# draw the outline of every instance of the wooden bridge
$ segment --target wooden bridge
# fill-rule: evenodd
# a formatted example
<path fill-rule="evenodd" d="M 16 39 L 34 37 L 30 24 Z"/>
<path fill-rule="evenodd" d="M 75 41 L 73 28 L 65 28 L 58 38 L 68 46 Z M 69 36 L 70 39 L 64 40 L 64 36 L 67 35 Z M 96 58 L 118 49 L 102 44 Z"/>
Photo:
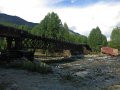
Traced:
<path fill-rule="evenodd" d="M 32 34 L 24 30 L 18 29 L 11 27 L 0 25 L 0 38 L 4 38 L 6 42 L 6 47 L 5 45 L 3 50 L 1 50 L 1 53 L 3 56 L 6 55 L 11 57 L 12 55 L 12 53 L 16 53 L 16 56 L 20 56 L 18 57 L 24 56 L 22 55 L 26 53 L 22 51 L 29 50 L 33 50 L 33 51 L 32 55 L 29 56 L 33 57 L 34 53 L 35 50 L 38 49 L 46 49 L 53 50 L 51 49 L 58 50 L 69 50 L 75 54 L 75 52 L 80 53 L 78 54 L 83 54 L 83 49 L 85 48 L 89 50 L 90 50 L 89 46 L 85 44 L 79 44 L 70 42 L 63 40 L 59 40 L 55 38 L 51 38 L 43 37 L 35 35 Z M 3 54 L 6 53 L 8 54 Z"/>

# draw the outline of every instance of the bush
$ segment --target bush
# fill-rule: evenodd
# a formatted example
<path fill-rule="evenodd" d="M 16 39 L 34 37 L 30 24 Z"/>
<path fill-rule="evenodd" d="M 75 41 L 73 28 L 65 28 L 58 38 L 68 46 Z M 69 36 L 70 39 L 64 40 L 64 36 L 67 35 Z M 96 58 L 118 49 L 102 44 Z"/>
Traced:
<path fill-rule="evenodd" d="M 70 81 L 74 82 L 78 81 L 76 77 L 69 72 L 67 72 L 65 73 L 60 75 L 61 78 L 59 79 L 66 81 Z"/>
<path fill-rule="evenodd" d="M 5 82 L 1 82 L 0 85 L 0 90 L 6 90 L 7 86 L 8 88 L 9 83 Z"/>
<path fill-rule="evenodd" d="M 23 69 L 35 72 L 44 73 L 42 74 L 51 73 L 52 72 L 52 68 L 46 64 L 41 62 L 39 62 L 35 63 L 28 60 L 23 60 L 25 61 L 15 61 L 11 63 L 10 63 L 9 67 L 20 69 Z"/>
<path fill-rule="evenodd" d="M 44 63 L 34 63 L 35 68 L 34 66 L 35 70 L 36 71 L 42 73 L 48 73 L 52 72 L 52 68 L 46 64 Z"/>

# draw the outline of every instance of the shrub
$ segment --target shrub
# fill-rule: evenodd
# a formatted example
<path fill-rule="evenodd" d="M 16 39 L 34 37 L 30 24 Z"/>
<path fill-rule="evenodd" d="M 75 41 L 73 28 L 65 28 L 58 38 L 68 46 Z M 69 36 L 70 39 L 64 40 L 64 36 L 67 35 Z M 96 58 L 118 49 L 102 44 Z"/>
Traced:
<path fill-rule="evenodd" d="M 23 69 L 35 72 L 44 73 L 42 74 L 51 73 L 52 72 L 52 68 L 46 64 L 41 62 L 39 62 L 35 63 L 28 60 L 23 60 L 25 61 L 15 61 L 11 63 L 10 63 L 9 67 L 20 69 Z"/>
<path fill-rule="evenodd" d="M 42 73 L 48 73 L 52 72 L 52 68 L 46 64 L 44 63 L 34 63 L 35 69 L 35 71 Z"/>

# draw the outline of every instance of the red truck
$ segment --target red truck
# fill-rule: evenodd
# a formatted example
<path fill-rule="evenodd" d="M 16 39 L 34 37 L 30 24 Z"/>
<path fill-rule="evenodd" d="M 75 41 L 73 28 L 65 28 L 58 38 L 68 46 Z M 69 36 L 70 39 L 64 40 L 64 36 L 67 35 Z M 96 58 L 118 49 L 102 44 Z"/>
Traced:
<path fill-rule="evenodd" d="M 102 47 L 101 50 L 102 53 L 114 56 L 118 56 L 119 55 L 118 50 L 118 49 L 107 47 Z"/>

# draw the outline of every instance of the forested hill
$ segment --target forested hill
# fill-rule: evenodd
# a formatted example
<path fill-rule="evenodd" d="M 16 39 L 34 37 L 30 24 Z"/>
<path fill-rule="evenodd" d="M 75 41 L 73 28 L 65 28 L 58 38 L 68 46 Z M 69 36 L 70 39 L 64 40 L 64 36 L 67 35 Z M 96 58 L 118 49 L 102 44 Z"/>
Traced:
<path fill-rule="evenodd" d="M 9 24 L 10 26 L 10 24 L 23 25 L 27 26 L 32 28 L 33 27 L 37 24 L 35 23 L 29 22 L 17 16 L 13 16 L 2 13 L 0 13 L 0 24 Z"/>

